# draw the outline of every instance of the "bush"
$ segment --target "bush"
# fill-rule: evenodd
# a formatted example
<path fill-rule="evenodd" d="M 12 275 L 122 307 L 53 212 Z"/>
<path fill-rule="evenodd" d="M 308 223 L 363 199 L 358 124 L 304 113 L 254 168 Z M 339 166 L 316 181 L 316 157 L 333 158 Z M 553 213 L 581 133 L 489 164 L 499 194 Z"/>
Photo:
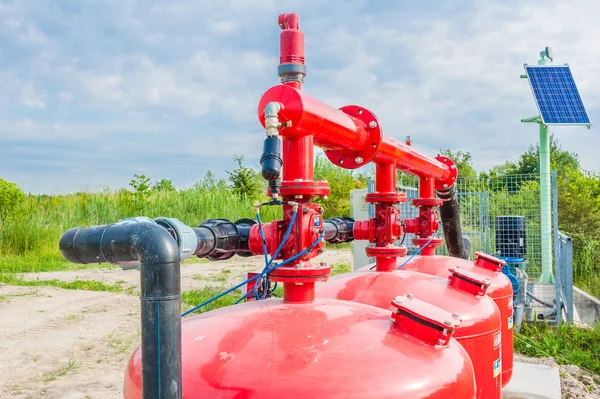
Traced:
<path fill-rule="evenodd" d="M 25 196 L 21 189 L 14 182 L 10 182 L 0 177 L 0 220 L 4 220 L 10 215 L 14 213 L 19 205 L 22 203 L 25 198 Z"/>

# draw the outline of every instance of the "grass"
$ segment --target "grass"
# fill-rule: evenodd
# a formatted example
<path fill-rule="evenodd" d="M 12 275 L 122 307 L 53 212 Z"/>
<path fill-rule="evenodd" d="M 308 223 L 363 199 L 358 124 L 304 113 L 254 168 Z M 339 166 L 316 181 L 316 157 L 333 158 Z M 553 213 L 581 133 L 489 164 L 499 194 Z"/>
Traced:
<path fill-rule="evenodd" d="M 60 377 L 73 372 L 77 370 L 78 366 L 74 359 L 69 359 L 68 362 L 56 370 L 45 375 L 44 381 L 48 382 L 53 381 Z"/>
<path fill-rule="evenodd" d="M 112 350 L 115 354 L 120 355 L 128 355 L 133 349 L 138 339 L 139 333 L 123 336 L 123 334 L 110 333 L 105 339 L 105 345 Z"/>
<path fill-rule="evenodd" d="M 221 293 L 227 289 L 227 287 L 221 286 L 207 286 L 199 290 L 186 291 L 182 293 L 182 307 L 184 311 L 193 307 Z M 241 291 L 237 290 L 216 300 L 194 313 L 202 313 L 223 307 L 233 305 L 242 295 Z"/>
<path fill-rule="evenodd" d="M 350 263 L 346 263 L 340 262 L 339 263 L 335 263 L 331 264 L 331 276 L 344 273 L 348 273 L 352 271 Z"/>
<path fill-rule="evenodd" d="M 560 364 L 573 364 L 586 369 L 600 376 L 600 322 L 592 327 L 580 327 L 573 325 L 552 326 L 546 323 L 524 323 L 519 334 L 515 336 L 515 351 L 531 357 L 552 357 Z"/>
<path fill-rule="evenodd" d="M 204 219 L 224 217 L 234 220 L 245 217 L 254 217 L 253 200 L 232 195 L 230 191 L 223 187 L 204 188 L 197 186 L 177 191 L 151 191 L 146 197 L 141 198 L 126 190 L 91 193 L 80 193 L 58 196 L 36 195 L 27 195 L 18 212 L 0 223 L 0 272 L 18 272 L 52 270 L 59 270 L 69 267 L 58 252 L 58 243 L 61 236 L 66 230 L 76 226 L 86 226 L 113 223 L 123 218 L 143 215 L 153 218 L 165 215 L 178 218 L 190 226 L 198 226 Z M 280 215 L 281 210 L 276 207 L 269 207 L 261 211 L 262 220 L 269 221 Z"/>
<path fill-rule="evenodd" d="M 26 280 L 13 274 L 0 274 L 0 283 L 4 283 L 9 285 L 22 286 L 46 286 L 72 290 L 102 291 L 132 293 L 135 287 L 124 287 L 120 284 L 108 284 L 103 282 L 91 280 L 77 280 L 70 282 L 66 282 L 55 279 L 49 280 Z"/>

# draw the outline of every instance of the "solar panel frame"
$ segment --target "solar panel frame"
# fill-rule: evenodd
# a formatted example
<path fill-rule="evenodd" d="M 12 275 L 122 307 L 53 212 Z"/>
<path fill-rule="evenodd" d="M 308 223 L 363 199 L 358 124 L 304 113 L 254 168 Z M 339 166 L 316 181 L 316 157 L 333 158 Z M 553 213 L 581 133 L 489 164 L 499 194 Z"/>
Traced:
<path fill-rule="evenodd" d="M 545 125 L 562 126 L 591 126 L 590 120 L 572 75 L 570 68 L 568 64 L 560 65 L 530 65 L 524 64 L 524 66 L 533 95 L 542 121 Z M 544 70 L 546 75 L 540 75 L 538 70 Z M 552 78 L 555 81 L 549 83 Z M 558 78 L 559 84 L 555 83 Z"/>

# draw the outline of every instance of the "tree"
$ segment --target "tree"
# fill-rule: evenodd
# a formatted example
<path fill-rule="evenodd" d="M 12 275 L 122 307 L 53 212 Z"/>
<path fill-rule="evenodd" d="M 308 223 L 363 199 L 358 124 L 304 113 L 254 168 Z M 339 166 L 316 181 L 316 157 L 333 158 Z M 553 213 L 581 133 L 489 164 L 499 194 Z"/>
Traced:
<path fill-rule="evenodd" d="M 520 156 L 518 161 L 514 162 L 509 161 L 502 165 L 491 168 L 496 175 L 501 176 L 523 174 L 540 174 L 539 166 L 540 154 L 539 143 L 534 146 L 530 145 L 527 151 Z M 550 137 L 550 154 L 551 168 L 561 173 L 566 170 L 580 170 L 580 165 L 577 154 L 563 150 L 552 134 Z"/>
<path fill-rule="evenodd" d="M 156 191 L 171 192 L 176 191 L 176 188 L 172 181 L 173 180 L 165 179 L 164 178 L 159 181 L 156 181 L 152 189 L 152 190 Z"/>
<path fill-rule="evenodd" d="M 140 175 L 134 173 L 134 177 L 129 184 L 134 190 L 134 194 L 136 198 L 136 200 L 141 201 L 145 200 L 148 196 L 150 192 L 150 178 L 145 176 L 144 174 Z"/>
<path fill-rule="evenodd" d="M 229 176 L 230 186 L 231 190 L 240 197 L 245 197 L 255 199 L 259 198 L 261 194 L 261 182 L 262 178 L 259 173 L 254 170 L 243 165 L 244 157 L 235 155 L 233 159 L 237 162 L 238 167 L 232 171 L 226 171 Z"/>
<path fill-rule="evenodd" d="M 0 177 L 0 220 L 3 220 L 13 213 L 19 205 L 24 200 L 25 196 L 21 189 L 17 185 L 16 183 L 7 181 Z"/>

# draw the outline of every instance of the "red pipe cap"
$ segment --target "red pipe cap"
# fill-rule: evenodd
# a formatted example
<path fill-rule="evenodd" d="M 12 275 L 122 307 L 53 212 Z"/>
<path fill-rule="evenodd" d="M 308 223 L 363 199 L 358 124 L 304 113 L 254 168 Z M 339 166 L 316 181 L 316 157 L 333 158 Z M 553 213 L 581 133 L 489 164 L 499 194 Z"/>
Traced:
<path fill-rule="evenodd" d="M 445 311 L 438 307 L 417 299 L 411 293 L 397 297 L 390 303 L 398 309 L 392 313 L 392 320 L 398 329 L 431 345 L 447 346 L 456 328 L 460 323 L 459 315 Z"/>
<path fill-rule="evenodd" d="M 474 264 L 477 266 L 485 268 L 485 269 L 497 272 L 500 272 L 506 263 L 505 261 L 490 255 L 480 252 L 476 252 L 475 257 Z"/>
<path fill-rule="evenodd" d="M 449 280 L 449 285 L 454 288 L 467 293 L 477 296 L 484 296 L 492 281 L 490 277 L 483 277 L 478 273 L 455 266 L 449 269 L 451 273 Z"/>

